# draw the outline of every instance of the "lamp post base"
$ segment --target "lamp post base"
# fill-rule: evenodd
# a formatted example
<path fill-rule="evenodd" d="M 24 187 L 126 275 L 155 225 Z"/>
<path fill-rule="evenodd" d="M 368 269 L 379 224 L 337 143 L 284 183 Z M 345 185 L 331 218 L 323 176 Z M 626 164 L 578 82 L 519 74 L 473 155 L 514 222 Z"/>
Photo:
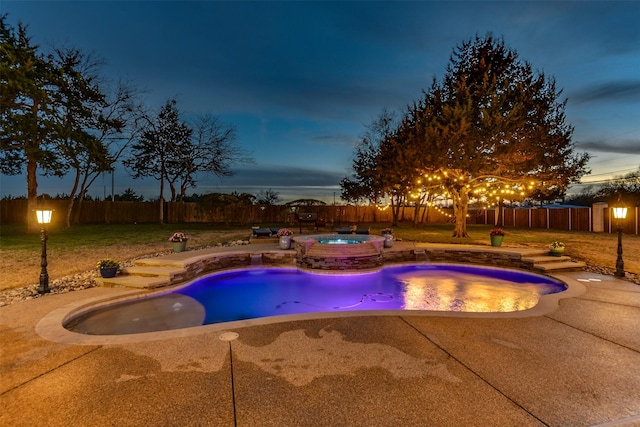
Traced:
<path fill-rule="evenodd" d="M 617 253 L 616 270 L 614 274 L 617 277 L 625 277 L 624 264 L 622 256 L 623 252 L 622 249 L 622 228 L 619 224 L 617 228 L 618 234 L 618 244 Z"/>
<path fill-rule="evenodd" d="M 43 280 L 42 276 L 40 279 L 40 284 L 38 288 L 38 293 L 41 294 L 50 293 L 50 290 L 48 282 L 48 277 L 47 277 Z"/>
<path fill-rule="evenodd" d="M 47 256 L 46 243 L 48 238 L 47 233 L 45 228 L 43 227 L 41 231 L 42 252 L 41 259 L 41 271 L 39 283 L 38 293 L 43 294 L 50 292 L 49 283 L 49 278 L 47 270 Z"/>

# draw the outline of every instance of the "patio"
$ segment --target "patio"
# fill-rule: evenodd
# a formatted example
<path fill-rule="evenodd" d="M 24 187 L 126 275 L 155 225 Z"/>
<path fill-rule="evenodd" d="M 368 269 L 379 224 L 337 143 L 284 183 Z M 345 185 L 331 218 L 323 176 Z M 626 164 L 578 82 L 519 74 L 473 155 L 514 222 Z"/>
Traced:
<path fill-rule="evenodd" d="M 580 296 L 561 300 L 559 308 L 548 315 L 519 318 L 483 318 L 445 314 L 426 316 L 354 316 L 335 318 L 309 318 L 291 322 L 263 325 L 258 322 L 234 328 L 216 327 L 162 338 L 108 343 L 61 343 L 44 339 L 35 331 L 39 321 L 53 311 L 86 299 L 140 291 L 102 288 L 46 296 L 0 308 L 2 351 L 0 400 L 2 425 L 56 426 L 83 425 L 178 425 L 299 426 L 478 425 L 561 426 L 630 425 L 640 424 L 640 375 L 640 287 L 613 277 L 580 271 L 555 274 L 567 283 L 580 283 L 588 289 Z"/>

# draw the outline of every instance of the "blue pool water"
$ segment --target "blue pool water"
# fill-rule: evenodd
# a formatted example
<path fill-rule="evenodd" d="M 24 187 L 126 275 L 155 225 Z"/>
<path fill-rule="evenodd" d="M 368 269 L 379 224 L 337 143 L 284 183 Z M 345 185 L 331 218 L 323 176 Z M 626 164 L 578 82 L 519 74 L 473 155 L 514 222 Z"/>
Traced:
<path fill-rule="evenodd" d="M 363 240 L 360 240 L 344 238 L 329 238 L 327 239 L 320 239 L 319 238 L 318 243 L 323 244 L 357 244 L 364 243 L 367 241 Z"/>
<path fill-rule="evenodd" d="M 305 272 L 295 269 L 253 269 L 221 273 L 201 278 L 171 293 L 192 297 L 204 307 L 205 312 L 203 324 L 210 324 L 238 320 L 291 314 L 363 310 L 421 310 L 475 312 L 508 312 L 525 310 L 536 306 L 541 295 L 564 291 L 567 287 L 560 282 L 545 276 L 512 270 L 456 265 L 407 265 L 386 267 L 376 273 L 358 274 L 318 274 Z"/>

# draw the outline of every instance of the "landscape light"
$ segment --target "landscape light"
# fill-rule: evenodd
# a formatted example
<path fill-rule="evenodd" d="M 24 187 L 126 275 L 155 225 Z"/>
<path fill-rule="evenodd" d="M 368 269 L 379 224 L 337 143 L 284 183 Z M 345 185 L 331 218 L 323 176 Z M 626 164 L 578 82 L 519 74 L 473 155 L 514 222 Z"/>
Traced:
<path fill-rule="evenodd" d="M 620 277 L 625 277 L 624 264 L 622 256 L 623 252 L 622 247 L 622 221 L 626 218 L 627 212 L 627 207 L 623 204 L 619 198 L 616 206 L 612 208 L 614 217 L 617 221 L 618 242 L 617 253 L 616 267 L 615 276 Z"/>
<path fill-rule="evenodd" d="M 41 269 L 38 292 L 42 294 L 50 292 L 49 283 L 49 278 L 47 270 L 47 257 L 46 244 L 48 237 L 46 227 L 51 221 L 53 211 L 48 209 L 38 209 L 36 212 L 37 220 L 41 227 L 41 240 L 42 244 L 41 265 Z"/>

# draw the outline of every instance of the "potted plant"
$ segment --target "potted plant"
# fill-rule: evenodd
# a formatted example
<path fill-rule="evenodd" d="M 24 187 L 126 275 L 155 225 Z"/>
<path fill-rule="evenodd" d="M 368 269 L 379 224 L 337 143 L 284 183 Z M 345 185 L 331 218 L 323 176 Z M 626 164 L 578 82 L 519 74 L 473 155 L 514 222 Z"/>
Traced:
<path fill-rule="evenodd" d="M 393 230 L 390 228 L 385 228 L 381 230 L 381 234 L 385 237 L 384 243 L 384 247 L 388 248 L 393 246 L 394 239 L 393 234 Z"/>
<path fill-rule="evenodd" d="M 553 256 L 562 256 L 564 252 L 565 247 L 565 243 L 559 241 L 555 241 L 550 244 L 550 254 Z"/>
<path fill-rule="evenodd" d="M 111 259 L 103 259 L 98 262 L 96 266 L 100 271 L 101 277 L 106 278 L 111 278 L 115 276 L 120 266 L 118 261 Z"/>
<path fill-rule="evenodd" d="M 188 237 L 185 233 L 181 232 L 175 232 L 169 239 L 173 246 L 173 251 L 176 252 L 181 252 L 185 250 L 188 239 Z"/>
<path fill-rule="evenodd" d="M 279 239 L 279 247 L 282 249 L 290 249 L 291 245 L 291 237 L 293 234 L 292 230 L 286 228 L 283 228 L 279 229 L 276 235 Z"/>
<path fill-rule="evenodd" d="M 499 228 L 495 228 L 490 230 L 490 234 L 491 244 L 493 246 L 501 246 L 503 239 L 505 234 L 503 229 Z"/>

